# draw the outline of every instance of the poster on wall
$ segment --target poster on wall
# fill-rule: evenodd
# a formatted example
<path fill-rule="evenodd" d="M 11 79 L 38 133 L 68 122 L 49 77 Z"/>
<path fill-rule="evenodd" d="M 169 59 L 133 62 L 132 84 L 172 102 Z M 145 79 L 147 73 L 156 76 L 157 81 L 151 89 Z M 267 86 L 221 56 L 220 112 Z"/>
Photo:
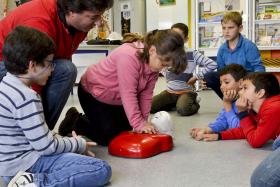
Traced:
<path fill-rule="evenodd" d="M 176 4 L 176 0 L 160 0 L 159 2 L 160 6 L 171 5 L 175 5 Z"/>
<path fill-rule="evenodd" d="M 129 33 L 130 32 L 131 22 L 131 6 L 130 2 L 126 2 L 121 4 L 121 31 L 123 36 L 125 33 Z"/>

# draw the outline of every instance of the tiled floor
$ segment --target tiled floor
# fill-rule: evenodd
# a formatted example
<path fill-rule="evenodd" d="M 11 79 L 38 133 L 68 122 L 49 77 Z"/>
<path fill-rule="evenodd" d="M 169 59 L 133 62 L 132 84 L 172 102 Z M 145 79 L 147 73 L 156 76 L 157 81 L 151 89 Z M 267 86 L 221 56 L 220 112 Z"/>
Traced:
<path fill-rule="evenodd" d="M 214 120 L 220 109 L 222 103 L 212 91 L 200 91 L 201 103 L 201 107 L 198 114 L 188 117 L 183 117 L 179 116 L 174 112 L 170 112 L 174 121 L 176 133 L 174 140 L 175 146 L 173 150 L 169 152 L 160 154 L 151 158 L 145 159 L 129 159 L 110 156 L 107 151 L 107 147 L 96 147 L 94 151 L 97 157 L 108 161 L 112 167 L 113 175 L 109 187 L 201 187 L 249 187 L 250 176 L 253 170 L 271 151 L 271 143 L 260 149 L 252 149 L 245 140 L 207 142 L 192 140 L 188 134 L 190 128 L 207 126 L 209 122 Z M 70 97 L 61 118 L 62 118 L 69 107 L 76 106 L 80 109 L 79 103 L 77 97 L 74 91 L 74 95 Z M 161 78 L 158 82 L 155 92 L 156 93 L 165 88 L 164 82 Z"/>

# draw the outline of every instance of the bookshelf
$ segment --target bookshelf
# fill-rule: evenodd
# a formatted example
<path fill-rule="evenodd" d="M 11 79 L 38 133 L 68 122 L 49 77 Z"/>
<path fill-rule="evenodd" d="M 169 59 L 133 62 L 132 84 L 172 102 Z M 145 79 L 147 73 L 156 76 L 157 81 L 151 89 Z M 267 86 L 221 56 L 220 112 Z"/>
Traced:
<path fill-rule="evenodd" d="M 242 33 L 245 37 L 249 38 L 248 20 L 249 20 L 249 0 L 196 0 L 195 6 L 196 12 L 196 19 L 195 21 L 196 25 L 195 48 L 200 51 L 204 51 L 204 54 L 208 56 L 216 56 L 219 48 L 225 41 L 222 35 L 221 20 L 226 11 L 237 11 L 242 12 L 243 20 L 243 26 L 244 28 Z"/>
<path fill-rule="evenodd" d="M 266 67 L 266 71 L 275 72 L 279 77 L 280 67 L 280 0 L 257 0 L 253 1 L 253 15 L 252 13 L 253 21 L 252 19 L 253 25 L 252 40 L 254 41 L 260 50 L 263 62 Z"/>

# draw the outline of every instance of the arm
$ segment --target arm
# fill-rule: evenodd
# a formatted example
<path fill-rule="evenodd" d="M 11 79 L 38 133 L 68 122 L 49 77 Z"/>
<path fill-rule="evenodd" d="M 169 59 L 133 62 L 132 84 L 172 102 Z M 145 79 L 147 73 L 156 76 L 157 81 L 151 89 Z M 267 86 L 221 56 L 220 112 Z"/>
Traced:
<path fill-rule="evenodd" d="M 43 109 L 41 102 L 38 98 L 30 98 L 20 105 L 26 107 L 19 107 L 14 110 L 14 114 L 19 126 L 20 126 L 25 136 L 28 140 L 32 147 L 42 155 L 48 155 L 57 153 L 68 152 L 74 152 L 83 153 L 86 148 L 86 143 L 84 139 L 80 138 L 66 138 L 68 137 L 63 138 L 59 136 L 54 136 L 45 123 Z"/>
<path fill-rule="evenodd" d="M 147 122 L 144 117 L 144 115 L 142 114 L 139 103 L 140 104 L 138 96 L 138 86 L 140 78 L 140 65 L 136 58 L 125 53 L 123 53 L 120 57 L 118 62 L 116 62 L 117 66 L 118 81 L 119 83 L 120 94 L 122 101 L 123 106 L 131 126 L 137 131 L 142 129 L 146 123 Z"/>
<path fill-rule="evenodd" d="M 228 127 L 227 121 L 225 117 L 225 109 L 222 109 L 222 110 L 219 114 L 215 121 L 214 122 L 209 124 L 209 128 L 211 128 L 214 133 L 220 132 L 229 128 Z"/>
<path fill-rule="evenodd" d="M 219 49 L 217 55 L 217 67 L 218 65 L 217 69 L 219 70 L 223 68 L 224 66 L 225 68 L 225 63 L 223 57 L 223 46 L 225 45 L 222 45 Z"/>
<path fill-rule="evenodd" d="M 149 80 L 145 88 L 139 95 L 139 102 L 141 111 L 145 120 L 148 121 L 148 117 L 151 109 L 152 101 L 153 91 L 155 87 L 156 82 L 158 77 L 158 75 L 153 75 L 151 76 L 150 76 Z"/>
<path fill-rule="evenodd" d="M 276 134 L 278 131 L 280 126 L 280 122 L 279 113 L 280 107 L 278 106 L 273 106 L 269 105 L 271 106 L 267 106 L 260 111 L 258 115 L 259 119 L 260 120 L 256 121 L 250 116 L 245 116 L 242 120 L 241 118 L 240 124 L 241 128 L 242 128 L 248 142 L 252 147 L 257 148 L 262 146 L 268 141 L 275 138 Z"/>
<path fill-rule="evenodd" d="M 193 53 L 194 59 L 195 64 L 199 66 L 201 71 L 196 74 L 193 75 L 198 79 L 203 79 L 205 73 L 213 71 L 217 69 L 217 63 L 211 59 L 203 55 L 199 52 L 198 51 L 194 51 Z"/>
<path fill-rule="evenodd" d="M 245 55 L 246 55 L 246 59 L 251 66 L 253 67 L 253 71 L 256 72 L 264 72 L 265 70 L 265 68 L 262 63 L 259 50 L 258 49 L 255 44 L 254 44 L 250 42 L 247 47 Z"/>

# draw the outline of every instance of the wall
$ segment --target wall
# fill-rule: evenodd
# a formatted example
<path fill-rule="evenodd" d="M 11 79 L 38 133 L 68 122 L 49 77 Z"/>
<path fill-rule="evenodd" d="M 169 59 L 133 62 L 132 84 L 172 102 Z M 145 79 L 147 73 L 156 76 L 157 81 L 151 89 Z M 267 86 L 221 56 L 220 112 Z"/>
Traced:
<path fill-rule="evenodd" d="M 158 2 L 160 1 L 158 0 L 146 0 L 146 23 L 147 31 L 150 31 L 156 29 L 165 29 L 170 28 L 171 25 L 175 23 L 180 22 L 187 24 L 188 24 L 188 0 L 176 0 L 176 4 L 174 5 L 159 6 Z"/>
<path fill-rule="evenodd" d="M 124 3 L 128 3 L 131 5 L 130 9 L 131 15 L 130 13 L 131 21 L 131 27 L 130 32 L 138 32 L 142 34 L 144 34 L 146 31 L 146 19 L 145 17 L 146 13 L 145 4 L 145 0 L 115 0 L 113 10 L 114 28 L 113 28 L 115 32 L 121 33 L 121 5 Z"/>
<path fill-rule="evenodd" d="M 3 10 L 6 4 L 7 1 L 8 3 L 8 11 L 10 11 L 16 7 L 14 0 L 0 0 L 0 19 L 4 18 L 3 17 Z"/>

